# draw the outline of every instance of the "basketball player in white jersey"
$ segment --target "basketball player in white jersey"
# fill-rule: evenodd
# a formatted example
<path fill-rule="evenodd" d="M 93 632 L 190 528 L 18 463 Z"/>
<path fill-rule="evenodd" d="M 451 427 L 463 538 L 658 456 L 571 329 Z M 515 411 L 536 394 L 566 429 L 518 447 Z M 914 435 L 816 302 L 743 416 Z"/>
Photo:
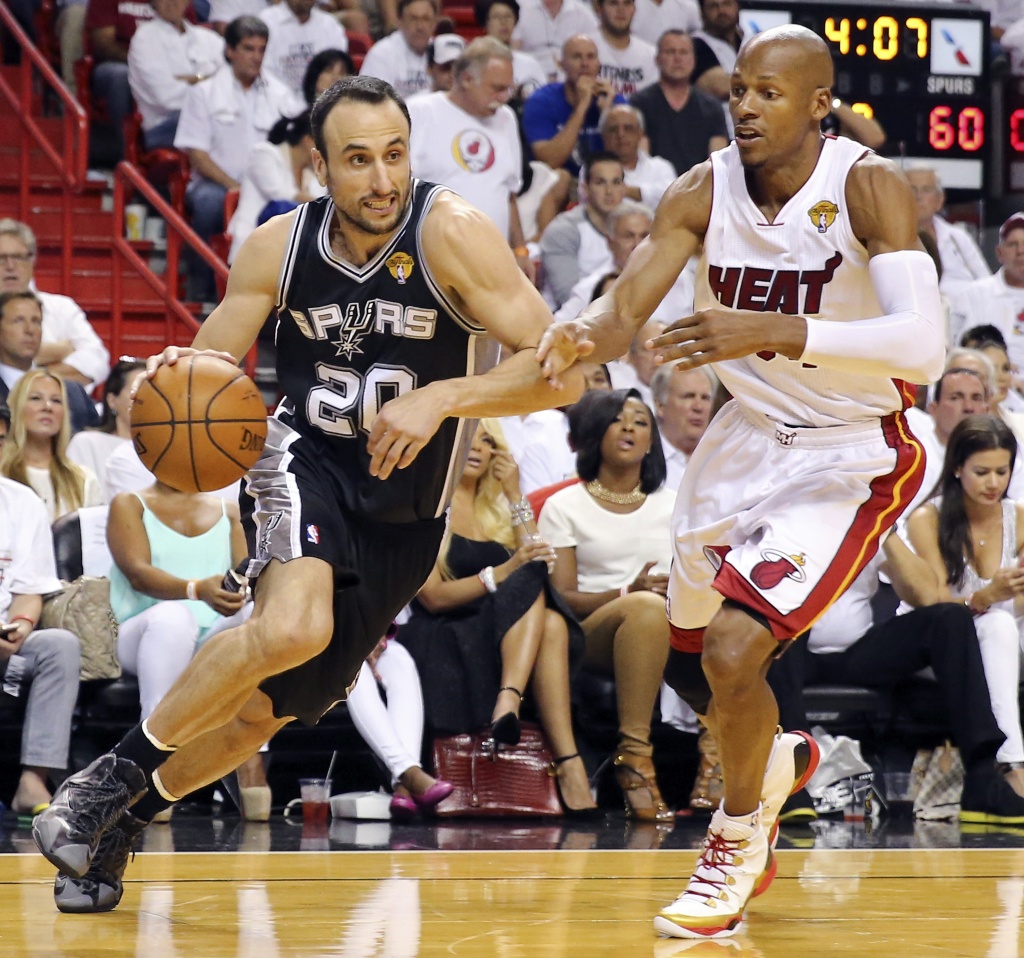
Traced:
<path fill-rule="evenodd" d="M 730 106 L 737 134 L 734 143 L 676 180 L 661 203 L 649 238 L 637 248 L 615 286 L 573 322 L 548 328 L 536 357 L 551 381 L 581 354 L 601 363 L 620 355 L 702 243 L 694 315 L 679 320 L 647 344 L 659 361 L 690 369 L 711 363 L 733 397 L 710 426 L 686 468 L 674 517 L 674 557 L 668 605 L 674 644 L 665 679 L 700 713 L 718 741 L 726 789 L 693 874 L 682 895 L 655 918 L 655 930 L 672 937 L 715 938 L 733 935 L 750 898 L 765 889 L 776 871 L 772 851 L 780 806 L 790 792 L 804 786 L 818 760 L 810 736 L 777 733 L 778 710 L 764 675 L 786 643 L 809 628 L 856 577 L 920 485 L 925 458 L 903 415 L 913 391 L 906 383 L 928 383 L 941 375 L 943 357 L 942 314 L 935 268 L 917 241 L 915 202 L 904 176 L 890 163 L 850 140 L 822 136 L 819 125 L 831 108 L 832 63 L 825 42 L 803 27 L 787 26 L 763 32 L 745 45 L 732 72 Z"/>

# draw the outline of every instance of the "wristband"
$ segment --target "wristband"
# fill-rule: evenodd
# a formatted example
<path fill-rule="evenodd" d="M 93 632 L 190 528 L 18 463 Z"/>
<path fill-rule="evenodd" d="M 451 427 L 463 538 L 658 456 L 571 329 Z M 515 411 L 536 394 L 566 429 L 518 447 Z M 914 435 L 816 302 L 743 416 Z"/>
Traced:
<path fill-rule="evenodd" d="M 198 600 L 197 584 L 196 580 L 189 580 L 186 587 L 186 598 L 193 601 Z"/>
<path fill-rule="evenodd" d="M 495 579 L 493 566 L 487 566 L 479 572 L 477 577 L 488 593 L 494 594 L 497 590 L 497 585 Z"/>
<path fill-rule="evenodd" d="M 620 588 L 619 593 L 619 597 L 624 597 L 629 594 L 629 585 L 625 585 Z"/>
<path fill-rule="evenodd" d="M 530 255 L 529 250 L 526 246 L 518 246 L 513 248 L 513 252 L 516 257 L 525 257 L 529 258 Z"/>
<path fill-rule="evenodd" d="M 28 616 L 24 615 L 16 615 L 11 618 L 10 622 L 12 623 L 16 621 L 21 620 L 28 622 L 30 626 L 30 631 L 35 629 L 37 624 L 35 620 Z"/>

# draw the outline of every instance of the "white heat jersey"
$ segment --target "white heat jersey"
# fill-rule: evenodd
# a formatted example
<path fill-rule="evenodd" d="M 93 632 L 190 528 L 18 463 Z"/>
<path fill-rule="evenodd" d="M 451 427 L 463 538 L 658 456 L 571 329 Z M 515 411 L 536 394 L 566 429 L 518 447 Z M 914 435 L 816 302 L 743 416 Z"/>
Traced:
<path fill-rule="evenodd" d="M 853 165 L 870 150 L 848 138 L 827 136 L 813 174 L 770 224 L 750 196 L 736 144 L 712 154 L 713 203 L 695 290 L 696 310 L 720 304 L 729 308 L 795 314 L 836 322 L 883 316 L 868 273 L 868 252 L 853 233 L 846 203 L 846 180 Z M 713 364 L 729 393 L 744 405 L 779 422 L 795 426 L 830 426 L 884 416 L 910 405 L 913 390 L 902 381 L 813 366 L 769 352 Z"/>

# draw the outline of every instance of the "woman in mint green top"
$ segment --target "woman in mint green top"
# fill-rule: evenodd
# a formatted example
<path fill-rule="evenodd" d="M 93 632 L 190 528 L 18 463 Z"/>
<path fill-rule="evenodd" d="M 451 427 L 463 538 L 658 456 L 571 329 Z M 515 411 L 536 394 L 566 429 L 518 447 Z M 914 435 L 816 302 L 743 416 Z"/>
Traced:
<path fill-rule="evenodd" d="M 212 632 L 243 622 L 252 606 L 245 603 L 245 591 L 233 592 L 221 588 L 225 573 L 243 560 L 248 554 L 236 504 L 211 495 L 182 493 L 158 481 L 140 492 L 119 494 L 111 503 L 107 533 L 114 564 L 111 570 L 111 605 L 119 624 L 118 653 L 123 668 L 138 677 L 143 719 L 148 715 L 188 664 L 198 643 Z"/>

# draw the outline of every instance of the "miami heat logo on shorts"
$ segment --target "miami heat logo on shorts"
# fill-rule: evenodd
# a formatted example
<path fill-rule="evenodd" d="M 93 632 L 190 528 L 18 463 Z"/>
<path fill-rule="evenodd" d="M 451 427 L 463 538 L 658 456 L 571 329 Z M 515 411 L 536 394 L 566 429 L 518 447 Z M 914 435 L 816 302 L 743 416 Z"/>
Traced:
<path fill-rule="evenodd" d="M 489 169 L 495 163 L 495 153 L 493 145 L 484 133 L 476 130 L 467 130 L 457 135 L 454 139 L 452 145 L 452 153 L 455 160 L 462 168 L 472 173 L 482 173 Z"/>
<path fill-rule="evenodd" d="M 762 561 L 755 564 L 750 571 L 750 580 L 758 589 L 767 590 L 776 587 L 786 578 L 801 582 L 805 581 L 806 577 L 803 567 L 806 563 L 805 554 L 789 555 L 773 549 L 768 549 L 761 552 Z"/>

